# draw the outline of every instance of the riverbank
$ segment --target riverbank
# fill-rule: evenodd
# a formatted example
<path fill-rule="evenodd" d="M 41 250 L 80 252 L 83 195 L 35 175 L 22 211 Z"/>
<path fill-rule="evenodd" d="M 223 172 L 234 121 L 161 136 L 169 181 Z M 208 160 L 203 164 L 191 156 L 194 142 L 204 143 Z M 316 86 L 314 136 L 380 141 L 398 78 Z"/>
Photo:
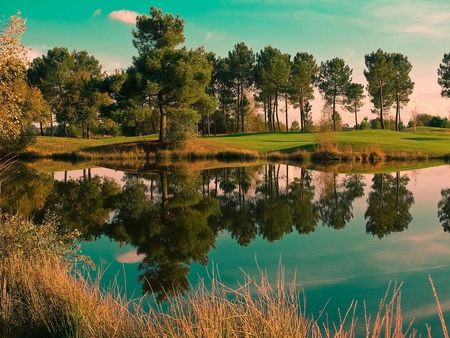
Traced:
<path fill-rule="evenodd" d="M 152 307 L 149 312 L 143 310 L 144 298 L 128 300 L 121 297 L 118 289 L 113 289 L 108 292 L 101 289 L 98 282 L 85 279 L 76 246 L 71 245 L 77 234 L 60 235 L 57 230 L 56 223 L 52 221 L 38 227 L 17 216 L 2 215 L 0 238 L 0 281 L 2 296 L 0 300 L 0 335 L 7 337 L 37 336 L 46 337 L 237 337 L 245 336 L 260 337 L 352 337 L 356 335 L 357 324 L 365 330 L 366 337 L 415 337 L 415 331 L 402 319 L 400 286 L 393 286 L 379 304 L 378 313 L 374 316 L 367 315 L 360 324 L 355 316 L 356 301 L 343 310 L 339 323 L 329 323 L 325 312 L 316 319 L 306 312 L 304 296 L 301 287 L 296 284 L 295 276 L 288 281 L 284 279 L 283 267 L 280 266 L 276 285 L 271 285 L 264 271 L 256 278 L 244 274 L 244 283 L 237 289 L 229 288 L 213 275 L 210 280 L 211 288 L 202 283 L 184 296 L 173 298 L 166 305 Z M 430 278 L 431 287 L 436 298 L 439 315 L 443 316 L 433 285 Z M 442 330 L 446 333 L 445 323 L 442 318 Z"/>
<path fill-rule="evenodd" d="M 412 160 L 445 159 L 450 158 L 450 136 L 446 129 L 432 128 L 421 128 L 416 131 L 397 132 L 385 130 L 371 130 L 340 132 L 314 133 L 251 133 L 204 137 L 190 140 L 180 149 L 171 150 L 157 142 L 155 135 L 127 138 L 77 139 L 49 137 L 37 137 L 37 143 L 19 156 L 23 158 L 85 159 L 121 159 L 174 160 L 187 159 L 191 160 L 200 159 L 253 159 L 276 160 L 307 161 L 319 162 L 330 161 L 359 162 L 363 163 L 398 160 Z"/>

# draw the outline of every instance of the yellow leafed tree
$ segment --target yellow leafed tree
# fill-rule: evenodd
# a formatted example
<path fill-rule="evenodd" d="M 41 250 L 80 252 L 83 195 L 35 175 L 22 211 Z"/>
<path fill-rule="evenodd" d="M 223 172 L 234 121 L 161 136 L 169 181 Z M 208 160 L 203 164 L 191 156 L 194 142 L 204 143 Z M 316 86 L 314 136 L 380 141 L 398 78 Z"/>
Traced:
<path fill-rule="evenodd" d="M 21 43 L 21 36 L 26 30 L 26 20 L 21 17 L 19 12 L 17 15 L 10 17 L 8 21 L 2 26 L 0 34 L 0 139 L 9 140 L 19 137 L 22 127 L 23 103 L 25 99 L 23 92 L 19 92 L 15 90 L 17 81 L 22 81 L 25 79 L 27 62 L 25 46 Z"/>

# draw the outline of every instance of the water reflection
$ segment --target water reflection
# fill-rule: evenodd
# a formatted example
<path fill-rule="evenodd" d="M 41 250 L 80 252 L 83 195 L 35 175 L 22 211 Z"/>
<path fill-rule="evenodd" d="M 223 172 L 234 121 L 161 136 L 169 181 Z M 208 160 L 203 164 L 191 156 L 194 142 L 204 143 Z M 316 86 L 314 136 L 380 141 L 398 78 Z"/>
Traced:
<path fill-rule="evenodd" d="M 440 222 L 442 223 L 443 229 L 446 232 L 450 232 L 450 188 L 446 188 L 441 190 L 441 194 L 442 198 L 438 203 L 438 217 Z"/>
<path fill-rule="evenodd" d="M 406 230 L 412 220 L 412 216 L 409 210 L 414 202 L 414 198 L 412 192 L 406 188 L 410 179 L 405 175 L 401 176 L 399 172 L 396 172 L 395 177 L 390 174 L 375 174 L 372 180 L 373 184 L 372 189 L 367 200 L 368 206 L 364 216 L 367 220 L 366 227 L 366 232 L 379 237 L 380 239 L 394 232 L 400 232 Z"/>
<path fill-rule="evenodd" d="M 413 219 L 410 210 L 414 202 L 413 192 L 407 189 L 410 178 L 400 172 L 374 175 L 323 173 L 304 168 L 292 168 L 287 165 L 271 165 L 260 166 L 211 169 L 197 172 L 175 167 L 162 168 L 144 167 L 145 172 L 124 173 L 122 180 L 91 174 L 90 170 L 86 170 L 77 178 L 68 179 L 67 174 L 58 180 L 51 174 L 41 174 L 28 170 L 3 185 L 0 206 L 3 211 L 20 212 L 39 222 L 49 213 L 57 214 L 61 220 L 61 231 L 80 230 L 85 241 L 91 241 L 104 235 L 119 243 L 132 245 L 142 259 L 138 267 L 143 293 L 154 293 L 159 301 L 164 300 L 169 295 L 183 292 L 189 288 L 188 276 L 192 262 L 206 264 L 210 252 L 216 245 L 217 238 L 223 233 L 229 233 L 239 246 L 248 246 L 259 237 L 270 243 L 279 241 L 285 236 L 295 231 L 299 234 L 309 234 L 315 231 L 320 224 L 333 229 L 344 229 L 354 217 L 353 206 L 356 200 L 362 200 L 366 195 L 367 206 L 363 217 L 366 221 L 365 232 L 381 239 L 393 233 L 406 230 Z M 446 232 L 450 227 L 450 189 L 442 189 L 442 200 L 438 202 L 438 217 Z M 373 184 L 365 190 L 370 175 Z"/>

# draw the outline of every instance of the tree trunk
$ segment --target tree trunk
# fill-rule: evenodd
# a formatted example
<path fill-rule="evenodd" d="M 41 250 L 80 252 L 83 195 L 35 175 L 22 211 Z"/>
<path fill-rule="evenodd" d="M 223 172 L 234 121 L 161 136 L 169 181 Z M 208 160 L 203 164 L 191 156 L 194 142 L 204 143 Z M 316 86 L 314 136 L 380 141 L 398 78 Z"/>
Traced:
<path fill-rule="evenodd" d="M 167 138 L 167 117 L 166 112 L 163 106 L 163 96 L 162 92 L 158 92 L 158 99 L 160 118 L 160 126 L 159 141 L 162 142 L 166 142 Z"/>
<path fill-rule="evenodd" d="M 380 124 L 382 129 L 385 129 L 383 114 L 383 108 L 384 104 L 383 99 L 383 88 L 381 84 L 380 86 Z"/>
<path fill-rule="evenodd" d="M 237 101 L 236 118 L 236 133 L 239 133 L 240 122 L 239 118 L 240 118 L 240 83 L 238 79 L 237 90 Z"/>
<path fill-rule="evenodd" d="M 333 129 L 335 131 L 337 131 L 336 120 L 336 110 L 335 112 L 336 106 L 336 97 L 337 96 L 333 95 L 332 113 Z"/>
<path fill-rule="evenodd" d="M 244 97 L 243 86 L 241 86 L 241 128 L 243 134 L 245 130 L 244 121 L 245 123 L 244 118 Z"/>
<path fill-rule="evenodd" d="M 300 92 L 300 97 L 299 101 L 300 109 L 300 128 L 301 132 L 304 132 L 305 130 L 305 119 L 304 104 L 304 100 L 303 91 L 301 87 Z"/>
<path fill-rule="evenodd" d="M 44 136 L 43 126 L 42 122 L 39 122 L 40 128 L 41 137 L 42 136 Z"/>
<path fill-rule="evenodd" d="M 396 118 L 395 122 L 396 126 L 396 131 L 399 131 L 399 127 L 400 113 L 400 108 L 399 95 L 396 95 Z"/>
<path fill-rule="evenodd" d="M 156 134 L 156 128 L 154 120 L 154 116 L 152 115 L 150 118 L 152 129 L 152 133 L 155 134 Z"/>
<path fill-rule="evenodd" d="M 281 132 L 280 122 L 279 121 L 278 106 L 278 92 L 276 92 L 276 97 L 275 101 L 276 107 L 276 118 L 278 127 L 278 131 Z"/>
<path fill-rule="evenodd" d="M 288 117 L 288 95 L 287 90 L 286 88 L 285 97 L 285 105 L 286 121 L 286 132 L 289 132 Z"/>
<path fill-rule="evenodd" d="M 355 130 L 358 130 L 359 129 L 358 126 L 357 109 L 357 102 L 355 99 L 355 105 L 354 109 L 355 115 Z"/>

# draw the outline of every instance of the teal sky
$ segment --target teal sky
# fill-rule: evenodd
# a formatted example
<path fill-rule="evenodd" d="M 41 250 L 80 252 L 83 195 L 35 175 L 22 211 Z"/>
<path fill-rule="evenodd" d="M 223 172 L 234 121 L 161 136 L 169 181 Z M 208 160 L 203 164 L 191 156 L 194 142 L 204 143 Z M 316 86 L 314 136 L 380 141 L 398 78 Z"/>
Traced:
<path fill-rule="evenodd" d="M 367 85 L 363 75 L 364 55 L 381 48 L 386 51 L 404 53 L 413 65 L 412 78 L 416 85 L 410 103 L 402 112 L 402 118 L 407 124 L 412 109 L 417 106 L 417 112 L 448 117 L 450 110 L 450 100 L 440 98 L 440 88 L 437 84 L 437 69 L 444 53 L 450 52 L 449 40 L 450 34 L 450 2 L 446 0 L 340 0 L 201 0 L 191 1 L 169 0 L 156 0 L 151 2 L 136 0 L 61 1 L 57 2 L 46 0 L 19 0 L 15 1 L 1 1 L 0 12 L 4 20 L 19 10 L 27 21 L 28 32 L 23 36 L 23 41 L 30 50 L 30 57 L 40 56 L 55 46 L 87 51 L 98 58 L 106 71 L 127 68 L 136 53 L 132 45 L 131 31 L 134 27 L 134 20 L 137 14 L 148 14 L 151 5 L 161 8 L 164 13 L 178 14 L 185 19 L 186 46 L 191 49 L 203 45 L 207 51 L 213 51 L 220 56 L 225 56 L 239 42 L 244 42 L 256 52 L 270 45 L 293 55 L 301 50 L 313 54 L 319 63 L 337 57 L 343 58 L 353 70 L 353 81 Z M 322 104 L 319 93 L 313 104 L 314 120 L 319 118 Z M 368 101 L 362 109 L 360 116 L 374 117 L 370 112 L 371 105 Z M 341 112 L 345 122 L 353 122 L 353 116 L 345 112 Z M 292 119 L 299 114 L 291 109 Z"/>

